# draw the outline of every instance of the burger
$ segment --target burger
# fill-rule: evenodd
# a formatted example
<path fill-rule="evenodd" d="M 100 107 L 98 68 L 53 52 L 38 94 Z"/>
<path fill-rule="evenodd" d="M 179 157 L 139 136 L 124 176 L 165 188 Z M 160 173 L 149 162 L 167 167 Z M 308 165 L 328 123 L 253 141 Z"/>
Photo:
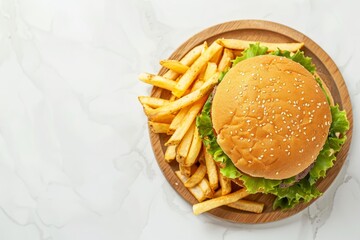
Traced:
<path fill-rule="evenodd" d="M 260 193 L 271 194 L 277 196 L 272 207 L 284 209 L 292 208 L 301 202 L 308 202 L 318 197 L 322 194 L 316 187 L 318 180 L 326 176 L 327 170 L 333 166 L 336 159 L 336 154 L 344 143 L 349 125 L 345 111 L 341 111 L 338 105 L 334 105 L 330 91 L 316 73 L 315 66 L 310 58 L 305 56 L 303 52 L 299 51 L 295 53 L 279 50 L 268 53 L 268 49 L 257 44 L 251 44 L 242 54 L 233 61 L 232 66 L 228 71 L 222 73 L 217 86 L 209 97 L 196 121 L 197 128 L 207 150 L 213 157 L 220 167 L 220 172 L 226 177 L 230 178 L 247 189 L 250 194 Z"/>

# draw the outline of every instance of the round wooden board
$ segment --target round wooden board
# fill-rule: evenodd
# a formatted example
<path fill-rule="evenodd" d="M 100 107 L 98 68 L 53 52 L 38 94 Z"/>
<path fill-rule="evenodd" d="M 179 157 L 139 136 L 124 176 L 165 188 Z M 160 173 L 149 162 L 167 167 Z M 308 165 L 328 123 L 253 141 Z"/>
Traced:
<path fill-rule="evenodd" d="M 348 119 L 350 122 L 350 129 L 347 134 L 348 139 L 337 156 L 337 160 L 334 166 L 328 172 L 326 178 L 319 181 L 318 188 L 321 192 L 325 192 L 326 190 L 334 180 L 343 165 L 347 155 L 351 141 L 352 131 L 352 109 L 348 91 L 342 76 L 339 70 L 331 58 L 313 41 L 301 33 L 295 30 L 280 24 L 266 21 L 254 20 L 242 20 L 236 21 L 228 22 L 211 27 L 193 36 L 179 47 L 169 58 L 178 60 L 194 47 L 206 41 L 210 43 L 219 38 L 235 38 L 247 40 L 270 42 L 305 42 L 303 49 L 306 55 L 312 57 L 314 63 L 317 67 L 317 72 L 329 88 L 331 92 L 335 102 L 339 104 L 342 109 L 346 110 Z M 264 213 L 258 214 L 245 212 L 233 209 L 225 206 L 209 211 L 209 214 L 228 221 L 242 223 L 260 223 L 276 221 L 293 215 L 301 211 L 312 203 L 300 204 L 293 209 L 285 211 L 272 209 L 272 204 L 274 199 L 273 195 L 257 194 L 250 197 L 250 199 L 265 203 Z M 152 146 L 158 163 L 165 177 L 175 190 L 188 202 L 192 205 L 198 202 L 178 179 L 174 172 L 179 169 L 176 162 L 169 164 L 165 161 L 164 157 L 166 136 L 153 133 L 149 131 Z M 152 92 L 152 96 L 159 96 L 167 94 L 158 88 L 154 88 Z M 166 69 L 161 69 L 159 73 L 161 75 L 165 73 Z"/>

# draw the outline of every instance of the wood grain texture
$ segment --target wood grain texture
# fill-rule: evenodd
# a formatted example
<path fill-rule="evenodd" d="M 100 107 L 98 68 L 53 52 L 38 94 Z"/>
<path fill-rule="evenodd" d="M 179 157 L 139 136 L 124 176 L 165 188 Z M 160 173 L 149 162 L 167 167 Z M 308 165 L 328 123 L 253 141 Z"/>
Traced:
<path fill-rule="evenodd" d="M 210 43 L 218 38 L 235 38 L 249 40 L 271 42 L 305 42 L 303 49 L 306 55 L 312 57 L 313 61 L 317 67 L 317 72 L 330 89 L 335 102 L 339 104 L 342 109 L 346 110 L 348 119 L 350 123 L 350 129 L 347 134 L 347 140 L 338 155 L 334 167 L 329 170 L 326 178 L 319 181 L 318 188 L 321 192 L 325 192 L 340 171 L 345 161 L 351 143 L 353 120 L 351 103 L 347 88 L 340 72 L 336 65 L 326 52 L 310 39 L 301 33 L 295 30 L 280 24 L 266 21 L 254 20 L 241 20 L 220 24 L 209 28 L 193 36 L 179 47 L 169 58 L 178 60 L 194 47 L 206 41 Z M 276 221 L 294 215 L 310 205 L 313 201 L 307 204 L 300 204 L 293 209 L 285 211 L 271 209 L 274 197 L 273 195 L 257 194 L 246 198 L 265 203 L 264 212 L 260 214 L 250 213 L 230 208 L 225 206 L 212 210 L 208 213 L 216 217 L 233 222 L 244 223 L 260 223 Z M 164 175 L 173 188 L 191 205 L 195 204 L 197 201 L 183 185 L 174 173 L 178 168 L 177 163 L 168 164 L 164 158 L 166 136 L 162 134 L 155 134 L 149 131 L 151 141 L 155 156 L 160 167 Z M 152 96 L 160 97 L 158 96 L 166 97 L 169 93 L 158 88 L 154 88 L 152 92 Z M 160 75 L 165 73 L 165 69 L 161 69 L 159 73 Z"/>

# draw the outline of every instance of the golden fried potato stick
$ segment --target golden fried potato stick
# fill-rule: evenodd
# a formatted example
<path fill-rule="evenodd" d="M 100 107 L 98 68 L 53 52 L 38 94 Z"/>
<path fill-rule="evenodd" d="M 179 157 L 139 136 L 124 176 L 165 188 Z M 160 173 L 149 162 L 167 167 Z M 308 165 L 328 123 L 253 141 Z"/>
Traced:
<path fill-rule="evenodd" d="M 187 155 L 183 164 L 186 166 L 191 166 L 195 164 L 201 151 L 202 145 L 202 141 L 200 135 L 199 135 L 197 127 L 195 127 L 195 131 L 194 132 L 193 137 L 189 151 Z"/>
<path fill-rule="evenodd" d="M 218 77 L 219 75 L 220 74 L 216 73 L 198 89 L 166 105 L 165 106 L 154 109 L 148 112 L 147 116 L 151 118 L 152 117 L 160 116 L 165 115 L 169 115 L 174 113 L 180 110 L 180 109 L 190 105 L 196 102 L 208 94 L 218 82 Z"/>
<path fill-rule="evenodd" d="M 202 50 L 204 49 L 204 45 L 203 44 L 195 47 L 186 54 L 180 61 L 180 63 L 186 66 L 188 66 L 192 65 L 195 61 L 201 54 Z M 176 80 L 176 79 L 179 75 L 178 73 L 171 70 L 169 70 L 162 76 L 164 77 L 172 80 Z"/>
<path fill-rule="evenodd" d="M 172 121 L 169 127 L 169 131 L 168 134 L 170 135 L 174 133 L 175 131 L 180 125 L 186 115 L 191 107 L 192 106 L 188 106 L 186 107 L 181 109 L 176 115 Z"/>
<path fill-rule="evenodd" d="M 155 133 L 163 133 L 167 134 L 167 133 L 169 129 L 170 124 L 165 123 L 161 123 L 150 121 L 148 121 L 149 126 L 151 131 Z"/>
<path fill-rule="evenodd" d="M 249 195 L 249 193 L 247 193 L 245 188 L 244 188 L 237 191 L 221 197 L 211 199 L 204 202 L 198 203 L 194 205 L 193 206 L 193 212 L 196 216 L 200 214 L 218 207 L 232 203 L 237 201 Z"/>
<path fill-rule="evenodd" d="M 213 196 L 213 198 L 217 198 L 222 196 L 222 192 L 221 188 L 216 191 L 215 192 Z"/>
<path fill-rule="evenodd" d="M 264 208 L 264 203 L 250 201 L 248 200 L 244 200 L 242 199 L 235 202 L 228 204 L 228 206 L 233 208 L 249 212 L 260 213 L 262 213 Z"/>
<path fill-rule="evenodd" d="M 195 122 L 193 122 L 182 139 L 178 146 L 176 156 L 176 160 L 185 167 L 191 167 L 184 164 L 184 161 L 188 154 L 191 144 L 193 137 L 194 132 L 196 127 L 195 126 Z"/>
<path fill-rule="evenodd" d="M 175 131 L 173 134 L 165 144 L 165 146 L 171 145 L 175 145 L 179 144 L 182 139 L 191 125 L 195 123 L 195 120 L 197 115 L 201 110 L 203 106 L 207 99 L 207 96 L 204 96 L 204 97 L 191 106 L 191 107 L 184 118 L 180 125 Z"/>
<path fill-rule="evenodd" d="M 138 76 L 139 80 L 152 85 L 155 86 L 172 91 L 175 87 L 176 86 L 176 82 L 170 79 L 160 76 L 152 74 L 146 73 L 142 73 Z"/>
<path fill-rule="evenodd" d="M 280 50 L 286 50 L 291 52 L 295 52 L 300 49 L 304 46 L 304 42 L 298 43 L 274 43 L 260 42 L 260 45 L 268 48 L 268 52 L 276 51 L 279 47 Z M 250 44 L 254 44 L 258 42 L 259 41 L 249 41 L 237 39 L 220 39 L 219 38 L 218 43 L 226 48 L 238 50 L 243 50 L 249 47 Z"/>
<path fill-rule="evenodd" d="M 167 147 L 165 153 L 164 157 L 167 162 L 170 162 L 176 158 L 176 150 L 177 146 L 175 145 L 171 145 Z"/>
<path fill-rule="evenodd" d="M 214 192 L 218 187 L 219 185 L 219 180 L 218 176 L 217 167 L 215 162 L 210 154 L 205 150 L 204 152 L 205 154 L 205 160 L 209 182 L 211 188 Z"/>
<path fill-rule="evenodd" d="M 218 51 L 212 58 L 211 58 L 209 62 L 216 63 L 214 64 L 218 65 L 223 54 L 223 50 Z"/>
<path fill-rule="evenodd" d="M 224 51 L 223 55 L 218 66 L 218 71 L 221 72 L 231 67 L 231 59 L 232 61 L 234 59 L 234 55 L 232 51 L 228 49 L 225 48 Z"/>
<path fill-rule="evenodd" d="M 193 187 L 200 183 L 204 178 L 206 174 L 206 166 L 202 164 L 201 163 L 195 172 L 184 184 L 187 188 Z"/>
<path fill-rule="evenodd" d="M 191 167 L 184 166 L 181 164 L 179 164 L 179 169 L 182 175 L 187 176 L 185 177 L 190 177 L 191 175 L 191 169 L 192 171 Z"/>
<path fill-rule="evenodd" d="M 150 116 L 151 114 L 155 109 L 154 109 L 149 106 L 145 104 L 144 103 L 143 107 L 145 114 L 149 119 L 150 120 L 155 122 L 166 123 L 171 123 L 173 120 L 175 116 L 175 114 L 169 113 L 171 114 L 158 115 Z"/>
<path fill-rule="evenodd" d="M 205 178 L 204 177 L 198 185 L 202 190 L 206 197 L 207 198 L 212 198 L 214 194 L 214 193 L 210 187 L 208 180 Z"/>
<path fill-rule="evenodd" d="M 182 74 L 186 72 L 189 68 L 189 67 L 183 64 L 179 61 L 175 60 L 161 60 L 159 64 L 166 68 L 167 68 L 177 73 Z"/>
<path fill-rule="evenodd" d="M 206 72 L 205 70 L 204 77 L 204 81 L 206 81 L 210 79 L 217 71 L 217 64 L 213 63 L 214 62 L 209 62 L 207 65 Z"/>
<path fill-rule="evenodd" d="M 197 186 L 190 188 L 188 188 L 188 189 L 193 196 L 200 202 L 204 201 L 206 198 L 206 197 L 202 189 L 197 185 Z M 188 177 L 184 175 L 179 171 L 176 171 L 175 173 L 182 183 L 185 183 L 187 181 Z"/>
<path fill-rule="evenodd" d="M 152 108 L 157 108 L 165 105 L 169 103 L 170 101 L 165 99 L 153 97 L 147 96 L 139 96 L 138 99 L 143 106 L 145 104 Z"/>
<path fill-rule="evenodd" d="M 228 178 L 224 176 L 219 172 L 221 171 L 218 171 L 219 180 L 222 192 L 223 197 L 225 195 L 226 195 L 231 192 L 232 188 L 231 187 L 231 179 Z"/>
<path fill-rule="evenodd" d="M 198 76 L 196 81 L 204 81 L 205 78 L 204 77 L 207 66 L 208 65 L 204 65 L 200 71 L 199 75 Z"/>
<path fill-rule="evenodd" d="M 189 70 L 185 72 L 178 81 L 173 91 L 172 90 L 172 94 L 178 97 L 179 97 L 183 96 L 186 91 L 196 78 L 200 72 L 201 70 L 214 55 L 224 47 L 220 45 L 215 41 L 210 45 L 208 49 L 206 49 L 202 55 L 190 66 Z"/>

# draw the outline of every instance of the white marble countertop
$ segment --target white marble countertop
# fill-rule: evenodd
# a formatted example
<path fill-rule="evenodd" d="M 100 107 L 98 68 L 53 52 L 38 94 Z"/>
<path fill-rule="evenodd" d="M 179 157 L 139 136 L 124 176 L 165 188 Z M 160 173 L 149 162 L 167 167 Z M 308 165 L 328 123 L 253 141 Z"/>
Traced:
<path fill-rule="evenodd" d="M 57 1 L 35 0 L 1 0 L 0 6 L 0 240 L 60 240 L 195 239 L 245 239 L 249 240 L 266 239 L 360 239 L 360 229 L 357 223 L 360 211 L 360 140 L 358 120 L 360 116 L 360 26 L 359 2 L 355 0 L 340 1 L 332 0 L 303 0 L 285 1 L 277 0 L 219 1 L 212 0 L 192 1 L 138 0 L 134 1 L 98 0 Z M 313 205 L 295 216 L 275 223 L 255 225 L 233 224 L 217 220 L 206 214 L 196 217 L 192 213 L 191 207 L 171 188 L 160 171 L 153 155 L 147 132 L 146 120 L 136 96 L 149 94 L 151 88 L 137 80 L 139 72 L 158 72 L 158 61 L 169 56 L 172 51 L 189 37 L 207 27 L 223 22 L 237 19 L 262 19 L 278 22 L 299 30 L 319 44 L 334 60 L 343 74 L 351 96 L 354 116 L 354 127 L 352 145 L 344 168 L 326 193 Z"/>

